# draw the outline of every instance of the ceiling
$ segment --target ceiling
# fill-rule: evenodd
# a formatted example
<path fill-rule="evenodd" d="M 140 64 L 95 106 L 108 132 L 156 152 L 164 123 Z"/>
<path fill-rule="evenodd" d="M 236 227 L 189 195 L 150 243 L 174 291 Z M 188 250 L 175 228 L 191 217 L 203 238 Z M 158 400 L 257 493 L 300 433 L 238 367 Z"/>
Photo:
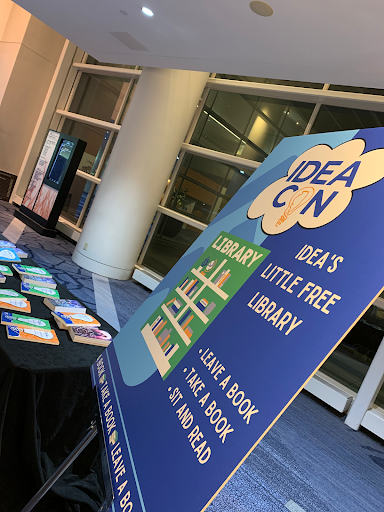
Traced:
<path fill-rule="evenodd" d="M 251 11 L 247 0 L 142 0 L 154 13 L 154 17 L 147 17 L 141 11 L 142 4 L 137 0 L 17 0 L 18 4 L 73 42 L 98 60 L 104 62 L 156 67 L 185 69 L 270 78 L 384 88 L 384 3 L 379 0 L 304 0 L 269 0 L 274 12 L 271 17 L 261 17 Z M 131 50 L 110 32 L 126 32 L 125 41 L 129 46 L 141 49 Z M 120 10 L 126 11 L 127 15 L 121 15 Z"/>

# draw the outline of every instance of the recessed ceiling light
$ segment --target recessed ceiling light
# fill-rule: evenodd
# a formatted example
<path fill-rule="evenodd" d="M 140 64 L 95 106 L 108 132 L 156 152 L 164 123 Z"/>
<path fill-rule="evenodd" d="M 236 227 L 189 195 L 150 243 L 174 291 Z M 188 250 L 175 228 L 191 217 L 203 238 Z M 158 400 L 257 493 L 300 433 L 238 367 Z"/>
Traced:
<path fill-rule="evenodd" d="M 149 17 L 153 16 L 153 12 L 148 8 L 146 7 L 142 7 L 142 12 L 147 16 L 151 16 Z"/>
<path fill-rule="evenodd" d="M 252 11 L 261 16 L 268 17 L 272 15 L 273 14 L 273 10 L 271 6 L 264 2 L 257 0 L 253 1 L 251 1 L 249 5 Z"/>
<path fill-rule="evenodd" d="M 120 10 L 120 13 L 125 16 L 128 14 L 126 11 L 122 10 Z"/>

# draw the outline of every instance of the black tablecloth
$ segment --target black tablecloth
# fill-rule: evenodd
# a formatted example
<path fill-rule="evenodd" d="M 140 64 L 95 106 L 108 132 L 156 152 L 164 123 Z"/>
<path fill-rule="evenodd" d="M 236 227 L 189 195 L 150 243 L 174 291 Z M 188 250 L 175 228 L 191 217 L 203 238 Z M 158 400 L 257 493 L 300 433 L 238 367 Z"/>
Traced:
<path fill-rule="evenodd" d="M 43 298 L 27 295 L 31 305 L 30 316 L 50 320 L 52 328 L 56 330 L 60 342 L 59 346 L 7 339 L 4 325 L 0 327 L 0 512 L 19 512 L 84 436 L 96 411 L 96 406 L 91 387 L 90 367 L 103 350 L 103 348 L 73 342 L 66 331 L 58 329 L 49 309 L 43 303 Z M 103 499 L 102 482 L 97 437 L 62 477 L 34 510 L 52 512 L 97 511 Z M 20 279 L 14 270 L 14 276 L 6 278 L 6 283 L 0 284 L 0 288 L 10 288 L 20 292 Z M 116 331 L 88 309 L 91 314 L 100 321 L 101 327 L 115 336 Z M 57 287 L 61 298 L 76 298 L 62 286 Z M 21 264 L 37 266 L 31 259 L 23 259 Z"/>

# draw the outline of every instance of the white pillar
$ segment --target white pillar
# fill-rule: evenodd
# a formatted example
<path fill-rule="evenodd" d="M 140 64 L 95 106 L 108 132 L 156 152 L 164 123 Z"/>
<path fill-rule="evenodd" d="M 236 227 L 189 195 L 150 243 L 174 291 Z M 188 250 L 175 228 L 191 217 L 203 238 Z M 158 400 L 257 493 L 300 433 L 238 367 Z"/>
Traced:
<path fill-rule="evenodd" d="M 366 412 L 373 404 L 384 382 L 384 337 L 373 359 L 366 375 L 362 383 L 355 399 L 345 420 L 345 423 L 353 429 L 358 430 Z"/>
<path fill-rule="evenodd" d="M 119 134 L 108 164 L 72 258 L 74 262 L 94 273 L 117 279 L 128 279 L 131 275 L 177 156 L 209 75 L 203 72 L 149 68 L 144 68 Z"/>

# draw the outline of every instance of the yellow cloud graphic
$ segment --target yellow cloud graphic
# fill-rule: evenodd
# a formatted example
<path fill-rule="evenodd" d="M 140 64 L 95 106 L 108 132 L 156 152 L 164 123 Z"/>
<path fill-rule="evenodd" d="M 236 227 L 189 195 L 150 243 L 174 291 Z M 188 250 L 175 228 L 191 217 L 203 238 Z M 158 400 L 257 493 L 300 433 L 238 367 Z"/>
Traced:
<path fill-rule="evenodd" d="M 378 181 L 384 177 L 384 149 L 377 149 L 363 155 L 365 141 L 361 139 L 354 139 L 338 146 L 333 149 L 326 145 L 318 145 L 311 148 L 299 156 L 290 167 L 286 176 L 274 182 L 260 193 L 249 207 L 248 218 L 253 219 L 263 216 L 262 223 L 262 230 L 268 234 L 277 234 L 286 231 L 297 223 L 306 228 L 316 228 L 324 225 L 335 219 L 346 209 L 352 198 L 352 191 L 368 186 Z"/>

